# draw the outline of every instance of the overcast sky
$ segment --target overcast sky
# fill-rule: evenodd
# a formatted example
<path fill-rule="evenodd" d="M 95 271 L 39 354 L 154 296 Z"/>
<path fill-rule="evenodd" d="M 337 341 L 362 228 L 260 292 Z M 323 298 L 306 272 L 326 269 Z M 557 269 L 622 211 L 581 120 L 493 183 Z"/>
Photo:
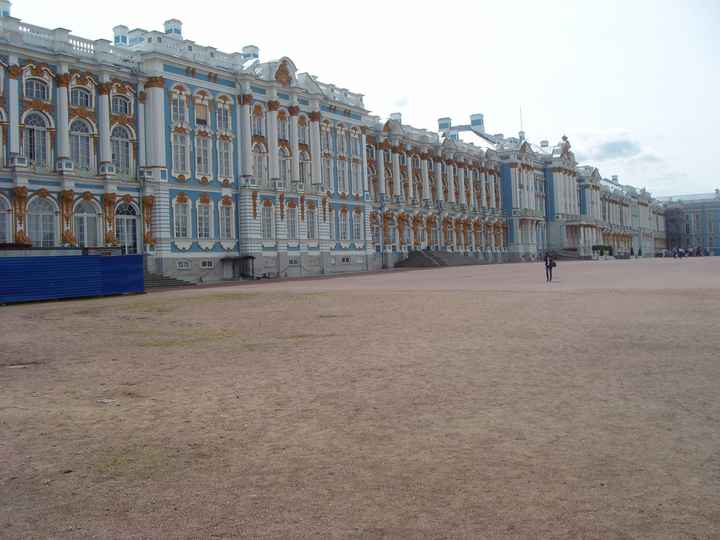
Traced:
<path fill-rule="evenodd" d="M 62 26 L 83 37 L 112 39 L 112 27 L 118 24 L 160 30 L 165 19 L 178 18 L 184 22 L 184 38 L 228 52 L 239 51 L 244 44 L 259 45 L 261 60 L 289 56 L 300 70 L 319 76 L 321 80 L 365 94 L 366 108 L 383 117 L 401 111 L 404 123 L 437 130 L 437 118 L 449 115 L 456 124 L 468 122 L 471 113 L 484 113 L 488 132 L 515 135 L 520 128 L 520 107 L 527 137 L 535 143 L 547 138 L 553 144 L 567 133 L 580 163 L 596 165 L 605 178 L 618 173 L 621 182 L 647 188 L 657 195 L 710 192 L 719 187 L 714 129 L 720 119 L 720 3 L 716 0 L 648 0 L 510 1 L 506 0 L 444 1 L 368 0 L 356 3 L 277 0 L 273 2 L 161 0 L 123 0 L 116 8 L 88 9 L 87 0 L 15 0 L 12 14 L 32 24 L 53 28 Z"/>

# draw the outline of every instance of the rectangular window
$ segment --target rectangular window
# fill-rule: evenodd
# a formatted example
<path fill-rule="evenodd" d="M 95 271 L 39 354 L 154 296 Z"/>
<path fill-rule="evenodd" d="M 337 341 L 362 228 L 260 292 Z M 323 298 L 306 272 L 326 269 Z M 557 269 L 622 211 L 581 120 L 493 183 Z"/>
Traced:
<path fill-rule="evenodd" d="M 190 270 L 191 268 L 191 262 L 187 260 L 179 260 L 181 261 L 177 261 L 176 266 L 178 270 Z"/>
<path fill-rule="evenodd" d="M 348 193 L 347 170 L 347 162 L 344 160 L 338 160 L 337 163 L 338 185 L 338 192 L 344 193 Z"/>
<path fill-rule="evenodd" d="M 184 239 L 189 237 L 188 219 L 189 207 L 189 203 L 176 203 L 175 208 L 175 237 Z"/>
<path fill-rule="evenodd" d="M 221 177 L 229 177 L 232 175 L 231 166 L 231 149 L 230 142 L 226 140 L 220 140 L 219 145 L 219 172 Z"/>
<path fill-rule="evenodd" d="M 287 236 L 289 240 L 297 240 L 297 208 L 288 208 L 287 213 Z"/>
<path fill-rule="evenodd" d="M 262 234 L 263 240 L 273 240 L 273 206 L 263 206 L 262 211 Z"/>
<path fill-rule="evenodd" d="M 214 261 L 212 260 L 207 259 L 201 261 L 201 268 L 204 269 L 213 269 L 214 267 Z"/>
<path fill-rule="evenodd" d="M 308 240 L 315 240 L 316 236 L 316 213 L 315 209 L 308 209 L 306 213 L 307 237 Z"/>
<path fill-rule="evenodd" d="M 362 240 L 363 218 L 362 214 L 358 213 L 353 213 L 353 240 L 358 241 Z"/>
<path fill-rule="evenodd" d="M 220 232 L 222 240 L 229 240 L 233 238 L 233 234 L 232 233 L 233 229 L 232 224 L 233 223 L 232 206 L 226 205 L 222 205 L 220 208 Z"/>
<path fill-rule="evenodd" d="M 349 241 L 348 230 L 348 213 L 343 211 L 340 215 L 340 232 L 339 236 L 341 241 Z"/>
<path fill-rule="evenodd" d="M 173 134 L 173 163 L 175 171 L 186 172 L 188 168 L 187 151 L 187 135 L 178 133 Z"/>
<path fill-rule="evenodd" d="M 230 131 L 230 111 L 224 106 L 220 106 L 217 111 L 217 129 L 221 131 Z"/>
<path fill-rule="evenodd" d="M 208 126 L 208 105 L 203 103 L 195 104 L 195 121 L 198 126 Z"/>
<path fill-rule="evenodd" d="M 184 95 L 178 95 L 172 98 L 171 116 L 172 122 L 177 123 L 181 123 L 185 121 L 185 99 Z"/>
<path fill-rule="evenodd" d="M 196 171 L 197 175 L 208 175 L 210 170 L 209 160 L 210 154 L 209 145 L 210 143 L 208 138 L 204 137 L 200 137 L 197 139 L 196 154 L 197 169 Z"/>
<path fill-rule="evenodd" d="M 332 164 L 329 158 L 324 158 L 323 161 L 323 172 L 322 170 L 323 178 L 322 178 L 324 189 L 332 189 Z"/>
<path fill-rule="evenodd" d="M 206 240 L 210 239 L 210 204 L 200 204 L 197 209 L 198 225 L 198 238 L 202 240 Z"/>
<path fill-rule="evenodd" d="M 362 190 L 363 182 L 361 176 L 361 170 L 360 163 L 352 162 L 352 177 L 351 181 L 353 192 L 361 192 Z"/>

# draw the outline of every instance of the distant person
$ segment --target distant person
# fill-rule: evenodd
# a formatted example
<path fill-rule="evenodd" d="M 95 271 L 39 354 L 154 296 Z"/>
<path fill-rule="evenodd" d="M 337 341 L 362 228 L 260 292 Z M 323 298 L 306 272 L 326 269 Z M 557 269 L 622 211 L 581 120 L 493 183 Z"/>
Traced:
<path fill-rule="evenodd" d="M 544 259 L 545 268 L 546 272 L 546 282 L 552 282 L 553 278 L 553 269 L 557 266 L 555 261 L 551 254 L 546 253 Z"/>

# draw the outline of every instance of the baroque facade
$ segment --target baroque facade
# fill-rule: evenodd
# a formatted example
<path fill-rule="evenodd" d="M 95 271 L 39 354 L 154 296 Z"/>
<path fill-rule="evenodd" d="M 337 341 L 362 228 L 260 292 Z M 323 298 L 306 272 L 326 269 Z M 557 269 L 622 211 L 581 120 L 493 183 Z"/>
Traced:
<path fill-rule="evenodd" d="M 689 195 L 663 198 L 666 207 L 667 223 L 668 248 L 691 250 L 699 248 L 704 254 L 720 256 L 720 190 L 716 189 L 714 193 Z"/>
<path fill-rule="evenodd" d="M 596 169 L 578 166 L 565 136 L 556 146 L 530 144 L 521 132 L 518 138 L 485 133 L 483 115 L 473 115 L 468 126 L 452 126 L 450 119 L 440 119 L 438 133 L 405 125 L 398 114 L 383 122 L 364 108 L 363 96 L 299 71 L 289 57 L 263 62 L 255 45 L 230 55 L 183 38 L 181 21 L 170 19 L 162 32 L 116 26 L 113 41 L 80 39 L 64 29 L 46 30 L 11 17 L 9 1 L 0 0 L 0 242 L 47 247 L 70 246 L 119 246 L 127 253 L 144 253 L 149 271 L 196 280 L 230 279 L 250 275 L 293 276 L 369 270 L 389 266 L 418 249 L 452 251 L 487 262 L 538 259 L 547 249 L 590 258 L 599 246 L 611 246 L 620 254 L 660 239 L 660 209 L 647 194 L 601 179 Z"/>

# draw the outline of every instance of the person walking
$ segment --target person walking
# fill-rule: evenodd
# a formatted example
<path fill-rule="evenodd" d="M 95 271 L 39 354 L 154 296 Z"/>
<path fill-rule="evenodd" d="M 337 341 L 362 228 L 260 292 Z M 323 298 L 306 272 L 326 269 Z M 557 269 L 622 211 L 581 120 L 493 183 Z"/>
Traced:
<path fill-rule="evenodd" d="M 546 253 L 545 256 L 544 261 L 546 273 L 546 282 L 552 282 L 553 278 L 553 270 L 556 266 L 556 262 L 550 253 Z"/>

